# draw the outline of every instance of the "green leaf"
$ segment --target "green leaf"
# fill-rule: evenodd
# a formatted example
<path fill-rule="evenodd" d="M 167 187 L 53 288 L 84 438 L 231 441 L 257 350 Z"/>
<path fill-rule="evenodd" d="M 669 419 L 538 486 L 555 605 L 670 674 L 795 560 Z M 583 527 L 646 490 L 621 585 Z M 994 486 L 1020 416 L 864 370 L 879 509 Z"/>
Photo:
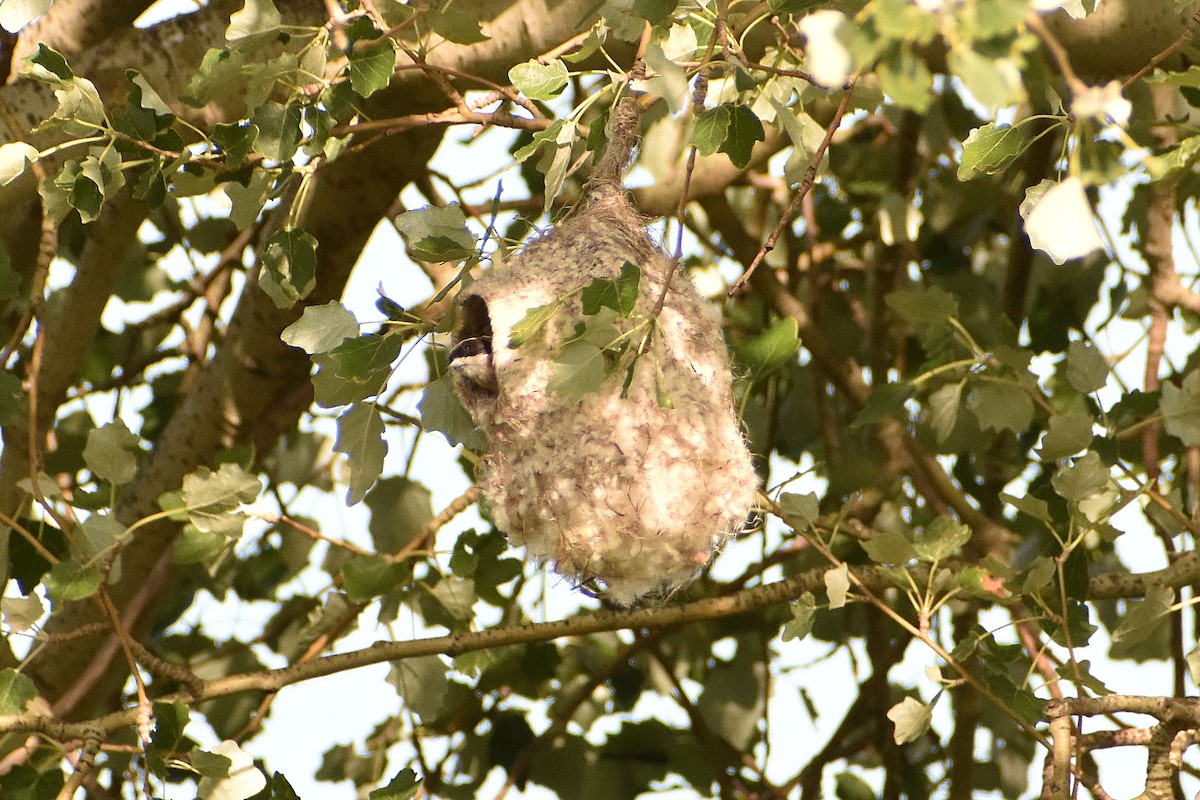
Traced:
<path fill-rule="evenodd" d="M 784 493 L 779 497 L 778 505 L 788 524 L 802 528 L 809 528 L 815 523 L 819 516 L 819 501 L 814 493 L 808 493 L 803 495 L 792 493 Z"/>
<path fill-rule="evenodd" d="M 721 731 L 720 737 L 739 749 L 749 746 L 761 721 L 766 677 L 766 666 L 746 639 L 739 643 L 734 660 L 727 662 L 719 662 L 709 671 L 695 707 L 712 731 Z"/>
<path fill-rule="evenodd" d="M 1054 461 L 1071 456 L 1089 447 L 1093 440 L 1092 426 L 1093 422 L 1090 416 L 1080 412 L 1073 412 L 1066 414 L 1056 415 L 1050 418 L 1047 432 L 1043 438 L 1038 450 L 1038 456 L 1044 461 Z"/>
<path fill-rule="evenodd" d="M 562 60 L 557 58 L 547 64 L 543 64 L 534 59 L 516 65 L 509 70 L 508 77 L 513 86 L 531 100 L 548 101 L 558 96 L 566 86 L 569 75 L 568 71 Z"/>
<path fill-rule="evenodd" d="M 1020 593 L 1034 593 L 1042 591 L 1051 585 L 1057 575 L 1057 563 L 1054 559 L 1044 556 L 1039 556 L 1034 559 L 1023 578 L 1020 587 Z"/>
<path fill-rule="evenodd" d="M 765 139 L 765 131 L 758 117 L 748 105 L 737 104 L 731 108 L 725 140 L 721 143 L 719 150 L 727 154 L 736 167 L 743 169 L 749 165 L 754 144 Z"/>
<path fill-rule="evenodd" d="M 382 472 L 388 447 L 384 437 L 384 427 L 380 413 L 373 404 L 360 403 L 354 405 L 339 417 L 337 425 L 338 431 L 335 450 L 347 456 L 350 464 L 350 474 L 347 503 L 352 506 L 360 501 Z"/>
<path fill-rule="evenodd" d="M 417 584 L 425 590 L 419 601 L 421 613 L 428 624 L 442 625 L 453 630 L 461 630 L 473 617 L 472 609 L 476 599 L 476 594 L 473 580 L 454 577 L 446 577 L 441 580 L 431 589 L 424 583 Z"/>
<path fill-rule="evenodd" d="M 285 328 L 281 335 L 282 341 L 293 347 L 297 347 L 310 354 L 327 352 L 337 347 L 347 339 L 357 337 L 359 333 L 359 326 L 354 314 L 338 301 L 333 301 L 321 306 L 310 306 L 305 308 L 300 319 Z"/>
<path fill-rule="evenodd" d="M 22 536 L 11 534 L 5 528 L 0 529 L 9 538 L 7 559 L 13 577 L 21 593 L 27 595 L 33 591 L 52 564 Z M 52 556 L 59 558 L 65 557 L 69 549 L 65 536 L 62 532 L 47 521 L 17 520 L 22 522 L 26 527 Z"/>
<path fill-rule="evenodd" d="M 550 212 L 554 199 L 557 198 L 565 182 L 567 171 L 572 161 L 578 134 L 578 123 L 572 119 L 563 122 L 554 138 L 554 148 L 538 163 L 545 176 L 545 200 L 543 209 L 546 213 Z"/>
<path fill-rule="evenodd" d="M 432 506 L 430 489 L 418 482 L 403 476 L 392 476 L 378 481 L 366 495 L 365 502 L 371 513 L 369 528 L 376 553 L 396 553 L 420 534 L 433 518 L 434 514 Z"/>
<path fill-rule="evenodd" d="M 799 348 L 800 344 L 797 319 L 789 316 L 778 320 L 767 330 L 751 339 L 736 346 L 735 351 L 738 362 L 747 368 L 752 381 L 760 380 L 791 360 Z"/>
<path fill-rule="evenodd" d="M 317 240 L 304 230 L 297 228 L 276 231 L 271 237 L 262 255 L 263 267 L 259 277 L 259 287 L 271 297 L 278 308 L 286 308 L 308 295 L 316 285 L 317 258 L 316 254 Z"/>
<path fill-rule="evenodd" d="M 253 145 L 254 150 L 270 162 L 288 162 L 295 156 L 303 136 L 301 125 L 303 110 L 299 103 L 290 103 L 286 105 L 270 101 L 258 108 L 253 118 L 253 125 L 258 132 Z"/>
<path fill-rule="evenodd" d="M 490 38 L 482 32 L 479 15 L 459 5 L 452 5 L 441 12 L 431 12 L 426 16 L 434 32 L 443 37 L 447 40 L 458 44 L 469 45 L 485 41 Z"/>
<path fill-rule="evenodd" d="M 525 314 L 510 330 L 509 347 L 513 349 L 519 348 L 539 334 L 561 306 L 560 300 L 548 304 L 531 308 Z"/>
<path fill-rule="evenodd" d="M 1108 467 L 1104 465 L 1096 452 L 1089 451 L 1082 456 L 1072 459 L 1072 462 L 1061 465 L 1051 480 L 1052 486 L 1059 495 L 1069 501 L 1080 501 L 1104 491 L 1109 486 L 1110 476 Z"/>
<path fill-rule="evenodd" d="M 886 304 L 908 324 L 919 329 L 924 328 L 936 323 L 941 323 L 957 314 L 958 304 L 956 297 L 940 287 L 933 286 L 919 289 L 904 289 L 893 291 L 886 296 Z"/>
<path fill-rule="evenodd" d="M 231 42 L 253 35 L 277 29 L 281 23 L 281 15 L 271 0 L 246 0 L 242 9 L 230 15 L 230 23 L 226 30 L 226 39 Z"/>
<path fill-rule="evenodd" d="M 3 621 L 10 633 L 21 633 L 30 630 L 45 615 L 45 607 L 37 593 L 32 593 L 28 597 L 14 596 L 3 597 L 0 601 L 0 609 L 2 613 Z"/>
<path fill-rule="evenodd" d="M 839 800 L 876 800 L 877 796 L 869 783 L 861 776 L 854 772 L 844 771 L 835 775 L 835 797 Z"/>
<path fill-rule="evenodd" d="M 132 480 L 137 468 L 137 455 L 140 438 L 129 431 L 124 422 L 118 418 L 112 422 L 88 432 L 83 458 L 89 469 L 99 478 L 115 485 L 122 485 Z"/>
<path fill-rule="evenodd" d="M 1167 433 L 1178 438 L 1187 446 L 1200 445 L 1200 370 L 1193 370 L 1184 379 L 1179 388 L 1170 382 L 1163 383 L 1159 406 L 1164 418 L 1164 427 Z"/>
<path fill-rule="evenodd" d="M 228 550 L 231 544 L 231 539 L 220 533 L 200 530 L 191 525 L 187 525 L 175 540 L 172 547 L 172 563 L 180 565 L 203 563 L 215 560 L 218 555 Z"/>
<path fill-rule="evenodd" d="M 923 59 L 906 46 L 892 47 L 888 56 L 879 64 L 878 71 L 881 90 L 893 99 L 897 106 L 923 114 L 929 107 L 932 95 L 933 77 Z"/>
<path fill-rule="evenodd" d="M 634 0 L 633 7 L 634 13 L 656 26 L 668 21 L 674 12 L 679 0 Z"/>
<path fill-rule="evenodd" d="M 1068 347 L 1066 362 L 1066 377 L 1071 386 L 1081 393 L 1089 393 L 1099 390 L 1106 385 L 1110 369 L 1107 359 L 1099 350 L 1089 343 L 1081 341 L 1072 341 Z"/>
<path fill-rule="evenodd" d="M 342 566 L 343 589 L 350 600 L 358 604 L 395 590 L 411 578 L 411 569 L 404 563 L 393 563 L 382 557 L 373 555 L 355 555 Z"/>
<path fill-rule="evenodd" d="M 449 688 L 449 681 L 447 677 L 448 666 L 439 656 L 425 656 L 393 662 L 388 680 L 396 687 L 407 708 L 413 710 L 423 721 L 428 722 L 436 719 L 443 709 Z"/>
<path fill-rule="evenodd" d="M 1086 600 L 1089 586 L 1090 564 L 1087 547 L 1074 547 L 1067 553 L 1062 565 L 1061 588 L 1066 597 L 1081 603 Z M 1087 641 L 1076 637 L 1074 641 L 1075 646 L 1083 646 Z M 1086 622 L 1087 614 L 1086 607 L 1081 605 L 1082 611 L 1081 619 Z"/>
<path fill-rule="evenodd" d="M 185 477 L 180 495 L 191 524 L 201 531 L 216 533 L 229 537 L 235 537 L 241 534 L 245 516 L 239 509 L 241 505 L 255 502 L 262 490 L 262 484 L 259 478 L 247 472 L 237 464 L 226 462 L 215 472 L 205 467 L 200 467 Z"/>
<path fill-rule="evenodd" d="M 1092 673 L 1090 660 L 1080 659 L 1072 662 L 1062 664 L 1056 668 L 1056 672 L 1062 680 L 1078 684 L 1090 690 L 1097 695 L 1102 696 L 1108 695 L 1113 693 L 1103 682 Z M 1080 646 L 1079 642 L 1073 642 L 1076 647 Z"/>
<path fill-rule="evenodd" d="M 442 262 L 460 261 L 474 256 L 478 245 L 475 237 L 467 227 L 466 219 L 460 206 L 453 204 L 443 207 L 429 207 L 403 213 L 394 220 L 395 227 L 406 239 L 410 255 L 415 259 L 423 261 Z"/>
<path fill-rule="evenodd" d="M 52 567 L 44 579 L 47 593 L 55 606 L 69 602 L 82 600 L 92 596 L 100 587 L 103 581 L 103 576 L 97 567 L 84 565 L 73 559 L 61 561 Z"/>
<path fill-rule="evenodd" d="M 78 211 L 81 221 L 86 224 L 95 220 L 99 215 L 103 200 L 103 193 L 98 183 L 79 173 L 72 182 L 67 194 L 67 201 L 70 207 Z M 76 163 L 71 162 L 68 166 Z"/>
<path fill-rule="evenodd" d="M 788 606 L 792 615 L 790 620 L 784 624 L 782 631 L 782 641 L 786 642 L 792 640 L 802 640 L 811 632 L 815 616 L 816 602 L 814 595 L 810 592 L 806 592 Z"/>
<path fill-rule="evenodd" d="M 4 0 L 0 7 L 0 26 L 10 33 L 16 33 L 36 17 L 46 13 L 53 0 Z"/>
<path fill-rule="evenodd" d="M 981 105 L 990 108 L 995 108 L 1021 102 L 1026 97 L 1020 69 L 1012 58 L 992 58 L 965 47 L 954 47 L 948 55 L 948 63 L 953 73 L 959 77 Z"/>
<path fill-rule="evenodd" d="M 961 398 L 965 381 L 960 381 L 942 387 L 931 394 L 927 402 L 929 421 L 935 432 L 939 443 L 946 443 L 957 424 L 958 414 L 961 407 Z"/>
<path fill-rule="evenodd" d="M 1174 591 L 1168 587 L 1155 584 L 1147 587 L 1144 600 L 1129 602 L 1119 625 L 1112 633 L 1113 642 L 1127 647 L 1146 640 L 1156 634 L 1167 622 L 1174 600 Z"/>
<path fill-rule="evenodd" d="M 130 94 L 130 102 L 141 108 L 152 111 L 159 117 L 166 118 L 173 121 L 175 116 L 170 107 L 150 84 L 140 72 L 134 69 L 128 69 L 125 74 L 131 85 Z"/>
<path fill-rule="evenodd" d="M 1017 433 L 1025 432 L 1032 422 L 1034 409 L 1032 400 L 1027 392 L 1019 385 L 1005 381 L 991 380 L 979 380 L 971 382 L 969 405 L 982 428 L 998 431 L 1007 430 Z"/>
<path fill-rule="evenodd" d="M 245 65 L 245 58 L 241 53 L 217 48 L 209 48 L 203 57 L 200 64 L 188 85 L 180 95 L 181 101 L 192 107 L 201 108 L 209 103 L 236 93 L 240 96 L 244 84 L 241 71 Z"/>
<path fill-rule="evenodd" d="M 229 217 L 241 231 L 245 231 L 254 225 L 265 203 L 273 182 L 269 173 L 264 170 L 255 170 L 245 186 L 235 180 L 223 184 L 221 189 L 230 200 L 232 205 Z M 178 179 L 175 187 L 178 189 Z"/>
<path fill-rule="evenodd" d="M 380 379 L 390 373 L 392 365 L 399 355 L 404 345 L 404 336 L 393 333 L 369 334 L 345 340 L 328 352 L 328 356 L 336 366 L 337 372 L 341 377 L 360 382 L 364 382 L 378 390 L 381 383 Z"/>
<path fill-rule="evenodd" d="M 926 705 L 911 697 L 905 697 L 901 702 L 893 706 L 886 714 L 887 718 L 892 721 L 895 727 L 893 735 L 896 744 L 903 744 L 914 741 L 924 735 L 930 728 L 932 720 L 932 707 Z"/>
<path fill-rule="evenodd" d="M 0 186 L 7 185 L 23 174 L 29 165 L 37 161 L 40 157 L 40 150 L 24 142 L 10 142 L 0 146 Z"/>
<path fill-rule="evenodd" d="M 224 153 L 228 165 L 239 165 L 252 150 L 259 134 L 259 127 L 246 119 L 232 123 L 220 123 L 215 126 L 211 139 Z"/>
<path fill-rule="evenodd" d="M 547 390 L 567 400 L 579 400 L 597 390 L 608 375 L 607 364 L 603 351 L 598 347 L 585 341 L 574 341 L 565 345 L 555 360 L 553 374 L 547 386 Z"/>
<path fill-rule="evenodd" d="M 556 141 L 557 137 L 563 126 L 563 121 L 557 120 L 544 130 L 534 132 L 528 142 L 513 153 L 514 162 L 520 163 L 526 160 L 539 150 L 544 145 L 550 146 Z"/>
<path fill-rule="evenodd" d="M 348 56 L 351 86 L 356 94 L 365 98 L 386 87 L 394 74 L 396 55 L 392 41 L 386 39 L 373 46 L 364 49 L 354 48 Z M 378 34 L 372 27 L 372 32 Z"/>
<path fill-rule="evenodd" d="M 918 553 L 912 542 L 897 530 L 883 530 L 868 539 L 859 542 L 870 559 L 876 563 L 895 565 L 903 565 L 916 558 Z"/>
<path fill-rule="evenodd" d="M 283 774 L 277 771 L 272 774 L 270 783 L 271 793 L 270 800 L 302 800 Z"/>
<path fill-rule="evenodd" d="M 700 155 L 707 156 L 714 154 L 720 149 L 726 140 L 730 126 L 732 114 L 729 106 L 721 105 L 711 109 L 706 110 L 696 117 L 690 143 L 695 146 Z"/>
<path fill-rule="evenodd" d="M 11 668 L 4 668 L 0 673 L 0 716 L 13 716 L 25 713 L 28 703 L 38 696 L 38 691 L 33 681 L 27 676 Z"/>
<path fill-rule="evenodd" d="M 1039 618 L 1039 627 L 1048 634 L 1053 642 L 1064 647 L 1069 643 L 1074 647 L 1086 647 L 1092 637 L 1099 628 L 1090 621 L 1090 606 L 1079 600 L 1068 597 L 1064 615 L 1059 593 L 1054 591 L 1054 608 L 1057 613 L 1054 618 L 1046 617 Z M 1083 552 L 1084 548 L 1077 548 L 1071 553 L 1072 557 Z M 1083 575 L 1084 590 L 1086 594 L 1086 575 Z M 1065 617 L 1066 626 L 1062 625 Z"/>
<path fill-rule="evenodd" d="M 943 517 L 937 517 L 914 538 L 912 545 L 920 559 L 929 563 L 943 560 L 956 554 L 971 538 L 971 531 L 969 527 Z"/>
<path fill-rule="evenodd" d="M 915 393 L 916 386 L 907 381 L 894 381 L 873 386 L 866 403 L 852 422 L 851 427 L 856 428 L 874 424 L 895 416 L 907 418 L 908 414 L 905 404 Z"/>
<path fill-rule="evenodd" d="M 1181 141 L 1178 145 L 1164 151 L 1160 154 L 1146 157 L 1145 164 L 1149 177 L 1154 180 L 1160 180 L 1173 174 L 1191 165 L 1200 151 L 1200 136 L 1189 136 Z"/>
<path fill-rule="evenodd" d="M 54 49 L 40 42 L 37 51 L 33 54 L 22 59 L 34 69 L 22 71 L 22 76 L 37 80 L 53 82 L 71 82 L 75 76 L 63 55 Z"/>
<path fill-rule="evenodd" d="M 77 210 L 83 223 L 91 222 L 98 217 L 106 192 L 116 191 L 125 181 L 119 170 L 119 155 L 115 150 L 108 150 L 103 163 L 92 153 L 81 162 L 68 161 L 51 185 L 43 182 L 40 188 L 53 216 L 66 215 L 68 207 Z"/>
<path fill-rule="evenodd" d="M 427 385 L 418 407 L 421 413 L 423 430 L 441 432 L 451 444 L 463 444 L 469 449 L 479 453 L 486 449 L 487 441 L 463 405 L 453 387 L 453 383 L 449 375 L 444 375 Z"/>
<path fill-rule="evenodd" d="M 582 310 L 584 315 L 592 316 L 598 314 L 601 308 L 610 308 L 623 318 L 632 314 L 637 300 L 641 274 L 640 268 L 626 260 L 622 265 L 619 275 L 614 279 L 595 278 L 581 291 Z"/>
<path fill-rule="evenodd" d="M 1018 157 L 1024 142 L 1023 137 L 1019 129 L 1007 124 L 989 123 L 971 130 L 963 145 L 962 156 L 957 175 L 959 181 L 966 181 L 983 174 L 989 175 L 994 174 L 1008 167 Z"/>
<path fill-rule="evenodd" d="M 411 768 L 406 768 L 398 773 L 386 786 L 371 791 L 368 796 L 368 800 L 409 800 L 416 797 L 421 788 L 423 783 Z"/>
<path fill-rule="evenodd" d="M 161 755 L 174 753 L 184 739 L 184 731 L 189 721 L 189 707 L 180 700 L 168 701 L 154 701 L 153 706 L 155 729 L 150 740 L 150 749 Z"/>
<path fill-rule="evenodd" d="M 347 340 L 330 352 L 312 356 L 318 370 L 313 376 L 314 395 L 317 403 L 327 408 L 359 402 L 375 395 L 381 390 L 392 371 L 391 361 L 399 352 L 403 341 L 397 336 L 373 334 L 368 336 Z"/>

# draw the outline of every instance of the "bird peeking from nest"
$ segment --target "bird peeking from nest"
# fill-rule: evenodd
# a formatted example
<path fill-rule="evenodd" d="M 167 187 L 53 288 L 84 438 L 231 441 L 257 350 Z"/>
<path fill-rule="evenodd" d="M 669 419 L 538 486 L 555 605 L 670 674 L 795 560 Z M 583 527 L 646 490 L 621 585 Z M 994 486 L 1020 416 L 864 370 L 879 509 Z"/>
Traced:
<path fill-rule="evenodd" d="M 449 363 L 459 380 L 479 392 L 494 395 L 499 391 L 493 358 L 492 339 L 492 330 L 486 304 L 478 295 L 466 294 L 459 301 L 459 321 L 454 343 L 449 353 Z"/>

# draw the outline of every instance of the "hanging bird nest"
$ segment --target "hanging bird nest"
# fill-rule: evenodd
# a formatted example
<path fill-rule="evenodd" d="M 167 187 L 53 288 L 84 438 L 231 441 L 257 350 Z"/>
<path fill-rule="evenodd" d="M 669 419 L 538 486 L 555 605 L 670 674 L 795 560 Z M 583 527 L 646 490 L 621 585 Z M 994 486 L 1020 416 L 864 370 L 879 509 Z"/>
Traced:
<path fill-rule="evenodd" d="M 718 322 L 684 274 L 672 275 L 671 261 L 649 239 L 622 192 L 611 186 L 601 188 L 583 209 L 514 258 L 472 284 L 460 295 L 458 329 L 451 362 L 461 399 L 492 442 L 481 484 L 496 526 L 537 558 L 552 560 L 558 572 L 577 582 L 600 581 L 613 601 L 627 605 L 646 593 L 668 590 L 693 577 L 725 539 L 742 527 L 755 498 L 756 478 L 733 405 L 730 366 Z"/>
<path fill-rule="evenodd" d="M 741 529 L 753 505 L 757 480 L 733 403 L 731 369 L 717 319 L 684 274 L 676 274 L 672 261 L 651 241 L 621 187 L 621 178 L 636 145 L 639 113 L 635 98 L 627 94 L 616 106 L 608 128 L 608 146 L 593 168 L 588 201 L 562 224 L 463 290 L 458 299 L 459 315 L 451 361 L 460 398 L 491 441 L 481 485 L 496 526 L 538 559 L 552 560 L 558 572 L 580 585 L 600 581 L 606 597 L 626 606 L 647 593 L 668 591 L 692 578 L 729 536 Z M 640 60 L 631 77 L 643 77 Z"/>

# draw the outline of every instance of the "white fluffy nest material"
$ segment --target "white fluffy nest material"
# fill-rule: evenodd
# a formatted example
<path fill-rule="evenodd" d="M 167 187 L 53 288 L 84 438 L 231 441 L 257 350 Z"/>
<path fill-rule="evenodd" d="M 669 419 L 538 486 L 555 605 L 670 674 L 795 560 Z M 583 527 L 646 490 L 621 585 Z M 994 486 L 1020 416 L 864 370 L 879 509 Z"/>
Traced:
<path fill-rule="evenodd" d="M 577 583 L 599 579 L 612 600 L 627 605 L 646 593 L 667 591 L 692 578 L 724 540 L 743 526 L 754 501 L 756 478 L 733 405 L 730 366 L 718 323 L 684 273 L 674 275 L 646 352 L 631 360 L 662 291 L 670 261 L 649 239 L 623 196 L 609 191 L 510 261 L 468 286 L 460 297 L 457 343 L 451 357 L 461 398 L 492 443 L 481 485 L 497 527 L 539 559 L 552 559 L 558 572 Z M 580 397 L 550 387 L 563 346 L 585 321 L 580 291 L 597 278 L 615 280 L 627 261 L 641 270 L 635 308 L 614 323 L 617 331 L 632 332 L 624 355 L 609 350 L 612 371 L 595 390 Z M 512 330 L 530 310 L 561 302 L 538 334 L 512 347 Z M 632 383 L 622 398 L 630 362 L 634 364 Z"/>

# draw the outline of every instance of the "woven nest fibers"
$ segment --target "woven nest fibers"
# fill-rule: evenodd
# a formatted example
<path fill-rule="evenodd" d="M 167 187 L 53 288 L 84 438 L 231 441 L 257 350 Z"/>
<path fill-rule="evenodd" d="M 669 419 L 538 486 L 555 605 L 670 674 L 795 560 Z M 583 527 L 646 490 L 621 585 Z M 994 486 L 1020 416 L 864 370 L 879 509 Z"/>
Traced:
<path fill-rule="evenodd" d="M 558 572 L 577 583 L 601 581 L 609 598 L 625 605 L 648 593 L 667 591 L 692 578 L 728 536 L 741 529 L 753 503 L 757 480 L 732 402 L 730 366 L 718 324 L 685 275 L 676 275 L 663 295 L 671 263 L 646 234 L 622 195 L 609 192 L 503 265 L 467 287 L 459 298 L 459 321 L 451 362 L 459 395 L 492 444 L 481 483 L 496 525 L 538 559 L 552 559 Z"/>

